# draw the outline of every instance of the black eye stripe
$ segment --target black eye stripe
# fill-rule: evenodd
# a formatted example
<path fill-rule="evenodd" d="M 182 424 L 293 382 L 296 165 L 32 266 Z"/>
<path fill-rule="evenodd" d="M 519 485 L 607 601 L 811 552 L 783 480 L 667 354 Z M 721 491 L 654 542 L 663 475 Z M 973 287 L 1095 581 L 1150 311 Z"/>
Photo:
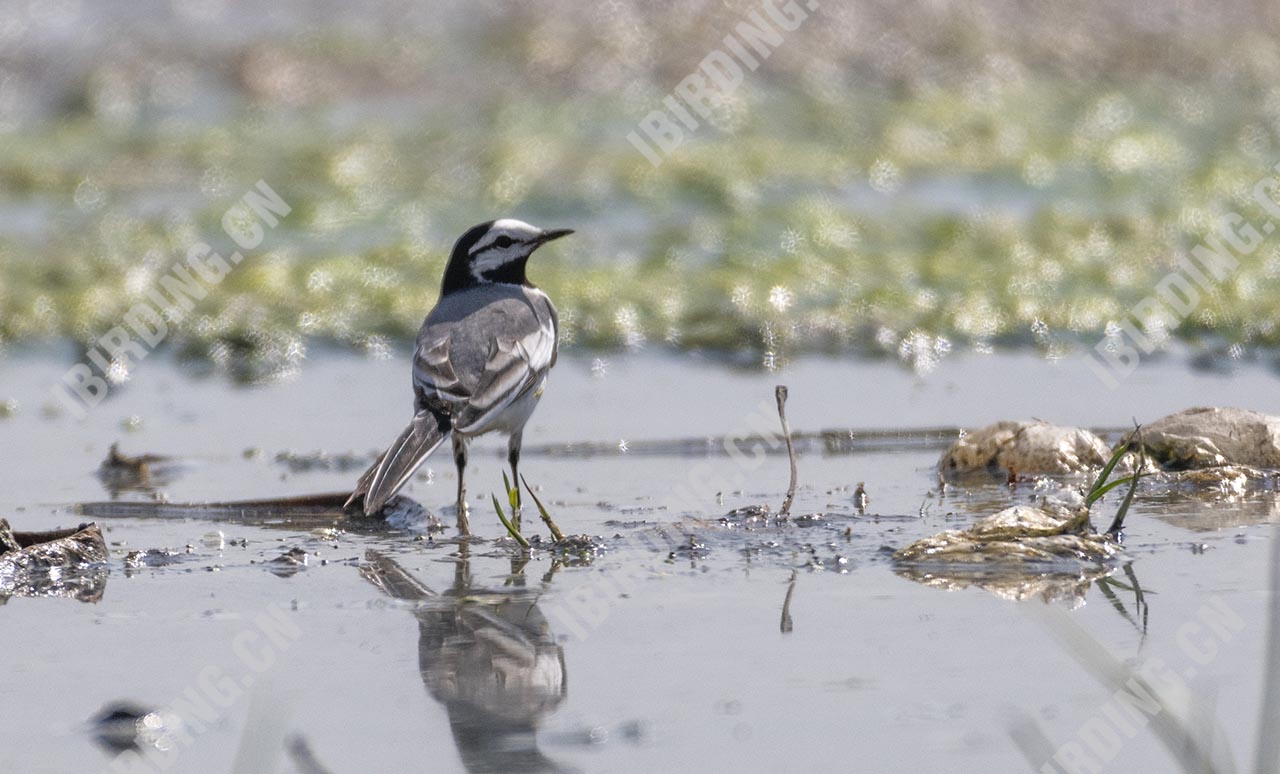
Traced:
<path fill-rule="evenodd" d="M 515 240 L 505 235 L 497 238 L 491 243 L 470 254 L 474 257 L 493 249 L 503 249 L 519 243 Z"/>

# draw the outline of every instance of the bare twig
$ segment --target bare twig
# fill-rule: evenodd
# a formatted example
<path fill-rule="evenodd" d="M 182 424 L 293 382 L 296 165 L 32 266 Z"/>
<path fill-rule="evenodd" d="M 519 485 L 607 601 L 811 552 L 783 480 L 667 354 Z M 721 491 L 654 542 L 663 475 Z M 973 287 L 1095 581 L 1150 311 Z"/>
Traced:
<path fill-rule="evenodd" d="M 778 512 L 779 517 L 785 517 L 789 516 L 797 484 L 797 465 L 792 437 L 785 413 L 785 405 L 788 395 L 788 388 L 784 385 L 778 385 L 775 390 L 778 411 L 785 440 L 790 464 L 790 482 L 786 496 Z"/>

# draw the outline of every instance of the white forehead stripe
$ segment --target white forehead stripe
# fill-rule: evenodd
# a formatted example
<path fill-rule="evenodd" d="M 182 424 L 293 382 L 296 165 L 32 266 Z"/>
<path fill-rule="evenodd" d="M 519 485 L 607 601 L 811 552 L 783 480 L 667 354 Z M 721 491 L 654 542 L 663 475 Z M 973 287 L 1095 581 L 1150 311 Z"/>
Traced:
<path fill-rule="evenodd" d="M 516 242 L 526 242 L 540 235 L 542 230 L 522 221 L 507 218 L 496 220 L 486 233 L 472 248 L 470 252 L 473 255 L 492 245 L 500 237 L 505 236 Z"/>

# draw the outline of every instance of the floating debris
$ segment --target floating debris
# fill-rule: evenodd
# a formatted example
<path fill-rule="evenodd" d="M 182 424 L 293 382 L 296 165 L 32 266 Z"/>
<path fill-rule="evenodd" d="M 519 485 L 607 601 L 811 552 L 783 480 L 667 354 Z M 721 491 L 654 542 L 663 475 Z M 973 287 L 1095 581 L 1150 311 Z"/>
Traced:
<path fill-rule="evenodd" d="M 308 567 L 309 553 L 300 547 L 295 547 L 266 563 L 269 571 L 280 577 L 289 577 Z"/>
<path fill-rule="evenodd" d="M 371 459 L 370 455 L 359 455 L 352 453 L 331 454 L 321 451 L 302 454 L 283 450 L 275 456 L 274 462 L 288 468 L 291 473 L 332 472 L 342 472 L 363 471 L 370 463 Z"/>
<path fill-rule="evenodd" d="M 129 551 L 124 558 L 125 570 L 149 567 L 161 567 L 182 561 L 184 554 L 169 549 L 154 548 L 150 549 Z"/>
<path fill-rule="evenodd" d="M 100 530 L 96 523 L 82 524 L 76 528 L 37 532 L 15 532 L 6 519 L 0 519 L 0 605 L 10 597 L 66 597 L 88 602 L 97 602 L 104 593 L 107 571 L 104 565 L 108 558 L 108 550 Z M 76 567 L 83 572 L 67 572 Z"/>
<path fill-rule="evenodd" d="M 98 477 L 113 498 L 125 491 L 138 491 L 152 493 L 158 488 L 167 485 L 176 475 L 180 467 L 172 458 L 155 454 L 127 455 L 120 451 L 117 442 L 110 446 L 107 456 L 100 465 L 97 472 Z"/>
<path fill-rule="evenodd" d="M 220 531 L 209 532 L 204 534 L 201 539 L 201 543 L 206 547 L 215 550 L 222 550 L 225 546 L 225 534 Z"/>
<path fill-rule="evenodd" d="M 172 748 L 178 734 L 183 733 L 183 725 L 180 717 L 169 711 L 149 709 L 140 705 L 127 702 L 117 702 L 106 706 L 90 719 L 96 741 L 110 752 L 118 754 L 127 751 L 141 752 L 146 749 L 168 750 Z"/>
<path fill-rule="evenodd" d="M 1258 468 L 1280 468 L 1280 418 L 1245 409 L 1200 407 L 1188 409 L 1160 419 L 1143 427 L 1143 442 L 1148 455 L 1165 469 L 1182 470 L 1228 465 Z"/>
<path fill-rule="evenodd" d="M 548 550 L 555 559 L 569 566 L 580 566 L 589 564 L 598 556 L 608 550 L 608 546 L 602 538 L 583 534 L 563 536 L 559 539 L 546 540 L 537 534 L 529 539 L 531 548 Z"/>
<path fill-rule="evenodd" d="M 1006 478 L 1011 469 L 1026 475 L 1049 474 L 1075 474 L 1097 470 L 1107 462 L 1112 449 L 1099 437 L 1086 429 L 1053 425 L 1045 422 L 1002 421 L 965 434 L 952 445 L 939 461 L 938 469 L 945 476 L 984 472 Z"/>
<path fill-rule="evenodd" d="M 1133 441 L 1125 440 L 1111 454 L 1085 495 L 1067 489 L 1055 496 L 1042 497 L 1040 507 L 1017 505 L 980 519 L 968 530 L 949 530 L 918 541 L 893 553 L 894 561 L 918 571 L 907 574 L 950 582 L 973 581 L 974 571 L 993 567 L 993 572 L 979 575 L 982 580 L 1022 589 L 1035 576 L 1078 573 L 1092 569 L 1106 568 L 1114 561 L 1123 557 L 1121 546 L 1124 519 L 1132 503 L 1146 460 L 1141 450 L 1142 436 L 1138 427 Z M 1128 490 L 1105 535 L 1094 532 L 1089 509 L 1108 492 L 1127 483 Z M 1109 481 L 1118 464 L 1134 446 L 1139 450 L 1137 469 L 1131 476 Z M 966 577 L 956 581 L 957 572 Z"/>
<path fill-rule="evenodd" d="M 78 513 L 96 518 L 158 518 L 199 519 L 207 521 L 256 525 L 271 528 L 308 531 L 319 528 L 337 528 L 347 531 L 381 531 L 388 528 L 412 530 L 427 525 L 428 517 L 424 507 L 409 498 L 399 495 L 391 499 L 381 517 L 366 517 L 357 510 L 347 511 L 342 507 L 350 493 L 344 492 L 251 500 L 202 503 L 170 503 L 122 501 L 80 503 L 74 507 Z M 229 545 L 239 545 L 238 541 L 230 540 Z"/>
<path fill-rule="evenodd" d="M 1267 470 L 1243 465 L 1227 464 L 1212 467 L 1170 471 L 1161 471 L 1147 476 L 1148 488 L 1180 490 L 1190 494 L 1238 496 L 1252 490 L 1280 488 L 1280 474 L 1273 470 Z"/>
<path fill-rule="evenodd" d="M 1087 510 L 1082 508 L 1069 516 L 1056 515 L 1040 508 L 1018 505 L 977 520 L 969 530 L 949 530 L 918 541 L 894 553 L 895 561 L 907 563 L 936 563 L 972 565 L 1050 563 L 1065 560 L 1098 564 L 1114 561 L 1124 556 L 1119 544 L 1110 538 L 1089 531 Z"/>
<path fill-rule="evenodd" d="M 720 524 L 725 527 L 744 526 L 750 528 L 768 525 L 772 513 L 768 506 L 763 504 L 753 504 L 731 510 L 720 519 Z"/>
<path fill-rule="evenodd" d="M 674 560 L 678 558 L 704 558 L 710 554 L 710 549 L 693 535 L 687 535 L 684 540 L 675 546 L 668 554 L 668 560 Z"/>

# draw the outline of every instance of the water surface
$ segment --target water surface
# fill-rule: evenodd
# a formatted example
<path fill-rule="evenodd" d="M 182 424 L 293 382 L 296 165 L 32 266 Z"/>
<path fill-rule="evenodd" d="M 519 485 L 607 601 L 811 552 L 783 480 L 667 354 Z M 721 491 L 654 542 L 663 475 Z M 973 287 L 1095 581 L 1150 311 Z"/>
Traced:
<path fill-rule="evenodd" d="M 319 761 L 335 772 L 554 769 L 601 771 L 728 769 L 760 771 L 822 766 L 904 772 L 946 766 L 998 771 L 1028 770 L 1008 730 L 1027 712 L 1056 744 L 1069 739 L 1111 695 L 1066 653 L 1035 611 L 1046 606 L 1038 597 L 1016 604 L 979 589 L 945 592 L 896 575 L 886 550 L 1033 496 L 1033 486 L 959 486 L 940 496 L 931 470 L 944 442 L 912 436 L 912 429 L 974 427 L 1000 418 L 1030 418 L 1116 428 L 1198 403 L 1239 405 L 1279 414 L 1272 373 L 1250 365 L 1229 376 L 1192 370 L 1173 358 L 1146 364 L 1116 392 L 1108 392 L 1079 364 L 1005 355 L 948 358 L 924 378 L 889 363 L 801 358 L 777 374 L 736 370 L 694 356 L 638 355 L 563 359 L 526 434 L 525 470 L 566 532 L 599 535 L 610 548 L 590 563 L 557 565 L 541 551 L 519 569 L 485 500 L 500 488 L 501 443 L 480 443 L 470 468 L 474 528 L 482 538 L 461 551 L 450 530 L 426 540 L 406 531 L 323 532 L 307 524 L 226 523 L 204 518 L 103 518 L 114 559 L 100 603 L 12 598 L 0 613 L 12 657 L 0 685 L 9 712 L 0 735 L 0 769 L 29 772 L 108 770 L 113 758 L 95 743 L 86 721 L 110 701 L 166 706 L 198 687 L 208 666 L 247 689 L 177 750 L 179 771 L 230 772 L 241 745 L 280 749 L 279 736 L 301 734 Z M 127 388 L 80 420 L 41 415 L 49 384 L 67 365 L 48 353 L 16 353 L 2 362 L 5 396 L 18 400 L 18 414 L 0 422 L 6 450 L 0 511 L 22 529 L 77 523 L 72 505 L 112 497 L 94 472 L 112 440 L 128 452 L 172 455 L 178 463 L 159 490 L 174 502 L 238 500 L 340 491 L 359 473 L 340 469 L 343 454 L 356 465 L 395 434 L 408 413 L 407 362 L 334 355 L 307 363 L 295 380 L 251 388 L 191 377 L 169 361 L 147 361 Z M 1126 530 L 1131 572 L 1145 591 L 1145 611 L 1128 590 L 1089 585 L 1077 603 L 1053 602 L 1121 663 L 1162 659 L 1211 696 L 1237 758 L 1250 760 L 1261 691 L 1275 493 L 1236 498 L 1139 498 Z M 834 453 L 803 443 L 795 514 L 824 513 L 817 523 L 750 530 L 716 521 L 733 507 L 780 501 L 787 479 L 785 457 L 771 456 L 751 471 L 698 441 L 742 429 L 780 381 L 790 385 L 789 419 L 797 432 L 900 429 L 865 450 Z M 500 671 L 514 680 L 516 655 L 489 673 L 451 660 L 448 638 L 488 637 L 495 631 L 517 632 L 541 656 L 531 706 L 501 713 L 480 699 Z M 1246 622 L 1204 665 L 1189 660 L 1179 634 L 1209 601 L 1219 601 Z M 399 601 L 360 574 L 370 549 L 395 562 L 425 588 L 425 602 Z M 406 493 L 451 524 L 452 465 L 441 458 Z M 1106 770 L 1168 770 L 1173 761 L 1150 733 L 1126 741 Z M 715 483 L 681 513 L 660 506 L 703 463 Z M 312 553 L 305 570 L 275 574 L 265 563 L 295 546 Z M 274 645 L 254 620 L 276 609 L 297 631 Z M 126 552 L 153 547 L 177 552 L 161 566 L 125 567 Z M 274 460 L 280 452 L 329 455 L 306 471 Z M 851 488 L 863 480 L 872 499 L 865 515 L 854 509 Z M 790 632 L 781 631 L 782 605 L 794 570 Z M 245 649 L 271 662 L 259 672 L 241 658 Z M 122 502 L 152 500 L 148 491 L 124 491 Z M 590 455 L 568 453 L 584 441 L 599 447 Z M 539 720 L 537 736 L 519 730 Z"/>

